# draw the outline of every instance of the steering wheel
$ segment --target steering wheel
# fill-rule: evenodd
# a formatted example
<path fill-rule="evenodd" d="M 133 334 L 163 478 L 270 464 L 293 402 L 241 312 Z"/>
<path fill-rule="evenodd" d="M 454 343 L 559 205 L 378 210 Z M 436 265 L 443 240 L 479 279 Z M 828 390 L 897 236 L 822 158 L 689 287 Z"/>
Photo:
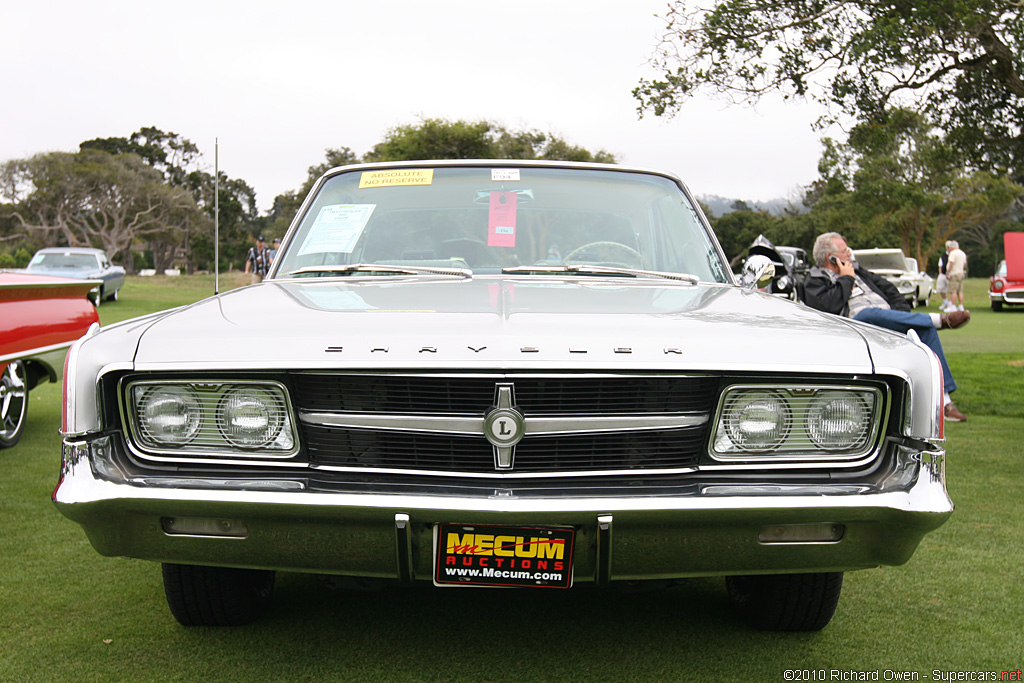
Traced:
<path fill-rule="evenodd" d="M 601 248 L 608 247 L 626 252 L 632 259 L 635 259 L 637 266 L 644 267 L 644 260 L 642 255 L 634 249 L 621 243 L 610 241 L 595 241 L 583 245 L 573 250 L 563 258 L 565 262 L 573 261 L 573 257 L 592 248 Z"/>

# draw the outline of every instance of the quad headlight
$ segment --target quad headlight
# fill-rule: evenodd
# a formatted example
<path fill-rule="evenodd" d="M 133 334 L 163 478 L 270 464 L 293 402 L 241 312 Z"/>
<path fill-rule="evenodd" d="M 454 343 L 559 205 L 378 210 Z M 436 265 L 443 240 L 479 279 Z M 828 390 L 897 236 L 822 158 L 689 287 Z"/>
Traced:
<path fill-rule="evenodd" d="M 730 441 L 743 451 L 750 452 L 762 452 L 775 450 L 785 441 L 792 428 L 793 417 L 791 408 L 783 395 L 777 391 L 765 390 L 752 390 L 747 392 L 732 393 L 725 409 L 725 414 L 721 422 Z"/>
<path fill-rule="evenodd" d="M 143 454 L 182 456 L 192 459 L 205 456 L 210 457 L 283 458 L 293 456 L 298 448 L 285 387 L 276 382 L 240 381 L 235 382 L 137 381 L 128 384 L 125 391 L 126 418 L 134 443 Z"/>
<path fill-rule="evenodd" d="M 863 456 L 874 447 L 879 428 L 882 408 L 882 392 L 874 387 L 782 386 L 735 385 L 726 389 L 720 402 L 710 452 L 716 459 L 733 461 L 738 460 L 846 460 Z"/>
<path fill-rule="evenodd" d="M 155 386 L 137 390 L 137 417 L 141 433 L 144 439 L 154 444 L 173 445 L 187 444 L 196 438 L 201 428 L 202 418 L 202 408 L 199 396 L 190 388 L 186 386 L 170 385 L 172 386 Z"/>
<path fill-rule="evenodd" d="M 246 448 L 261 447 L 273 443 L 280 433 L 286 417 L 286 413 L 281 397 L 265 387 L 254 386 L 232 387 L 221 399 L 217 423 L 225 439 L 234 445 Z"/>

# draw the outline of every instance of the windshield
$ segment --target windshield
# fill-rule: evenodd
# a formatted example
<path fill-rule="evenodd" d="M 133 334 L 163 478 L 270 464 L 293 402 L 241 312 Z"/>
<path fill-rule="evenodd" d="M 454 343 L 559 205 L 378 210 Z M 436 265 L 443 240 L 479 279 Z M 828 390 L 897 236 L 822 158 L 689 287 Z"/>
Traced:
<path fill-rule="evenodd" d="M 275 277 L 294 277 L 345 272 L 331 266 L 363 264 L 470 270 L 474 274 L 497 274 L 508 268 L 527 275 L 534 266 L 538 272 L 581 265 L 689 274 L 706 281 L 729 281 L 715 245 L 680 187 L 668 178 L 652 174 L 599 169 L 518 167 L 414 167 L 355 169 L 326 180 L 275 264 Z"/>
<path fill-rule="evenodd" d="M 76 253 L 44 253 L 42 254 L 36 254 L 29 266 L 29 269 L 40 267 L 43 268 L 58 268 L 81 269 L 97 268 L 97 262 L 96 257 L 90 254 Z"/>

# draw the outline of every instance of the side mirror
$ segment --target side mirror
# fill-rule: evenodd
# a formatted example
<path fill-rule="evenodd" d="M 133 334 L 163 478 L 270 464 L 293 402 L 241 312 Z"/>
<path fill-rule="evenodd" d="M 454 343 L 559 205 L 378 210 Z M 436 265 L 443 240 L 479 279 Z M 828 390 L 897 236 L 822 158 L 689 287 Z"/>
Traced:
<path fill-rule="evenodd" d="M 775 269 L 774 265 L 769 257 L 762 255 L 754 255 L 745 260 L 740 277 L 740 285 L 747 289 L 752 289 L 766 284 L 775 276 Z"/>

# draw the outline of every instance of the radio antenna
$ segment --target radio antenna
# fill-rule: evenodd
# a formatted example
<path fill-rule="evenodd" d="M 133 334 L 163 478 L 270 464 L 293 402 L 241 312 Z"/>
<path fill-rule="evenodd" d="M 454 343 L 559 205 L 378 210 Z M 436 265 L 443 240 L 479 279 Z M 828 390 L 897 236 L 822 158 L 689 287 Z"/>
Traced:
<path fill-rule="evenodd" d="M 215 295 L 219 294 L 219 139 L 215 137 L 215 182 L 214 186 L 215 192 L 215 229 L 214 252 L 215 286 Z"/>

